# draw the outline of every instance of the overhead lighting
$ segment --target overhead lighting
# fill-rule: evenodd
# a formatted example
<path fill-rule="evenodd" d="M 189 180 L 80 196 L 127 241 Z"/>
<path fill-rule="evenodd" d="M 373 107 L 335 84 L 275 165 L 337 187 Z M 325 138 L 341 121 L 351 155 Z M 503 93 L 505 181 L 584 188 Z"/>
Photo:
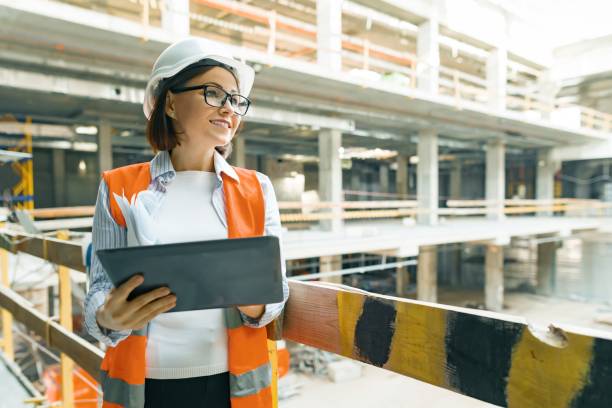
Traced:
<path fill-rule="evenodd" d="M 344 149 L 341 155 L 341 159 L 359 159 L 363 160 L 368 159 L 382 160 L 392 158 L 397 156 L 397 151 L 388 150 L 377 148 L 373 149 L 369 149 L 362 147 L 349 147 Z"/>
<path fill-rule="evenodd" d="M 365 80 L 374 81 L 378 81 L 381 79 L 381 75 L 378 73 L 370 70 L 360 69 L 354 69 L 356 68 L 349 70 L 349 75 L 356 78 Z"/>
<path fill-rule="evenodd" d="M 315 163 L 319 161 L 318 157 L 298 154 L 284 154 L 280 157 L 284 160 L 286 160 L 304 163 Z"/>
<path fill-rule="evenodd" d="M 84 175 L 86 173 L 87 167 L 85 161 L 82 159 L 81 159 L 78 164 L 78 172 L 80 175 Z"/>
<path fill-rule="evenodd" d="M 97 143 L 81 142 L 74 142 L 70 145 L 72 150 L 80 151 L 95 152 L 99 149 Z"/>
<path fill-rule="evenodd" d="M 96 135 L 98 132 L 98 128 L 95 126 L 78 126 L 74 129 L 77 134 L 88 135 Z"/>
<path fill-rule="evenodd" d="M 411 156 L 409 159 L 410 164 L 418 164 L 419 162 L 419 157 L 417 156 Z"/>

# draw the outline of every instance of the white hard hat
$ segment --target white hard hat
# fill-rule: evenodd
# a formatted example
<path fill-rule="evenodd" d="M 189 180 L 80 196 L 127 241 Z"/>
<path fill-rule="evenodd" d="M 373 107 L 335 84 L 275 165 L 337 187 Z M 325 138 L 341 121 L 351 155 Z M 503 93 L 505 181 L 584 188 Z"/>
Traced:
<path fill-rule="evenodd" d="M 161 80 L 172 77 L 189 66 L 199 61 L 207 59 L 216 61 L 231 69 L 239 82 L 240 94 L 248 97 L 253 85 L 255 73 L 253 69 L 248 65 L 234 59 L 225 49 L 214 43 L 201 38 L 188 38 L 176 42 L 171 45 L 162 52 L 155 63 L 150 77 L 146 86 L 143 107 L 144 114 L 149 119 L 155 105 L 155 100 L 157 87 Z"/>

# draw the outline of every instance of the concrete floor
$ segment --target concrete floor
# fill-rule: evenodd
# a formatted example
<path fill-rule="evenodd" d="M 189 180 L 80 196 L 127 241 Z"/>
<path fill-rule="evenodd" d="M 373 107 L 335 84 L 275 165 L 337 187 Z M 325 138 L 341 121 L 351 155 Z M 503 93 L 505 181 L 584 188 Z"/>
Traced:
<path fill-rule="evenodd" d="M 0 357 L 0 408 L 12 408 L 31 407 L 31 404 L 25 404 L 23 401 L 31 396 L 28 391 L 18 379 L 14 376 L 5 363 L 4 359 Z"/>
<path fill-rule="evenodd" d="M 401 219 L 355 222 L 349 222 L 341 232 L 326 232 L 318 230 L 288 231 L 283 234 L 283 244 L 284 254 L 287 260 L 351 253 L 385 251 L 395 251 L 394 256 L 417 256 L 419 246 L 440 245 L 466 242 L 495 241 L 503 245 L 513 237 L 531 236 L 543 234 L 558 234 L 567 236 L 573 232 L 598 229 L 603 225 L 603 219 L 593 218 L 547 217 L 510 217 L 501 221 L 488 220 L 481 217 L 441 220 L 437 226 L 404 225 Z"/>

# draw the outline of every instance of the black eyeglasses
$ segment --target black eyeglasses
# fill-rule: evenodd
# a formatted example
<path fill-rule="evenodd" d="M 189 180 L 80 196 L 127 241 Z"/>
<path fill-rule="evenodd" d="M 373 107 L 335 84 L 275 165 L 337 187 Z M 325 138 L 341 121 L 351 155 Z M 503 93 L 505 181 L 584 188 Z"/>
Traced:
<path fill-rule="evenodd" d="M 220 87 L 216 85 L 197 85 L 193 86 L 172 88 L 171 90 L 174 93 L 180 93 L 189 91 L 202 89 L 205 102 L 209 105 L 215 107 L 223 107 L 228 99 L 235 113 L 243 117 L 247 112 L 251 102 L 247 97 L 237 94 L 230 94 Z"/>

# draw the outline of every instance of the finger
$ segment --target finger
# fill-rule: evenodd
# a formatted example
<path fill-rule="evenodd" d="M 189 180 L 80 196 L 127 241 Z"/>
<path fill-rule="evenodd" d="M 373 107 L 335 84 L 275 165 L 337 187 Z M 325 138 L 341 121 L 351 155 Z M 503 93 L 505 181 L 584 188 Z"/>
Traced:
<path fill-rule="evenodd" d="M 117 288 L 116 293 L 117 296 L 125 300 L 133 290 L 144 282 L 144 277 L 141 275 L 135 275 L 128 280 Z"/>
<path fill-rule="evenodd" d="M 172 295 L 167 297 L 171 300 L 163 299 L 157 300 L 141 310 L 136 317 L 136 322 L 134 323 L 134 327 L 139 327 L 145 325 L 159 315 L 170 310 L 176 306 L 176 298 Z"/>
<path fill-rule="evenodd" d="M 132 322 L 141 320 L 143 315 L 147 313 L 154 308 L 159 307 L 160 303 L 156 302 L 168 302 L 175 302 L 175 296 L 173 295 L 169 296 L 170 292 L 169 288 L 159 288 L 141 295 L 132 301 L 125 302 L 125 300 L 115 301 L 110 308 L 112 315 L 112 319 L 118 324 L 129 327 L 134 327 Z"/>
<path fill-rule="evenodd" d="M 128 302 L 128 308 L 130 312 L 136 311 L 142 308 L 151 302 L 170 294 L 170 289 L 166 287 L 162 287 L 148 292 L 139 296 L 132 300 Z"/>
<path fill-rule="evenodd" d="M 141 321 L 145 319 L 146 317 L 152 313 L 156 313 L 157 310 L 163 309 L 167 307 L 171 307 L 176 301 L 176 296 L 172 295 L 168 295 L 149 303 L 142 308 L 130 314 L 130 320 L 132 323 Z"/>

